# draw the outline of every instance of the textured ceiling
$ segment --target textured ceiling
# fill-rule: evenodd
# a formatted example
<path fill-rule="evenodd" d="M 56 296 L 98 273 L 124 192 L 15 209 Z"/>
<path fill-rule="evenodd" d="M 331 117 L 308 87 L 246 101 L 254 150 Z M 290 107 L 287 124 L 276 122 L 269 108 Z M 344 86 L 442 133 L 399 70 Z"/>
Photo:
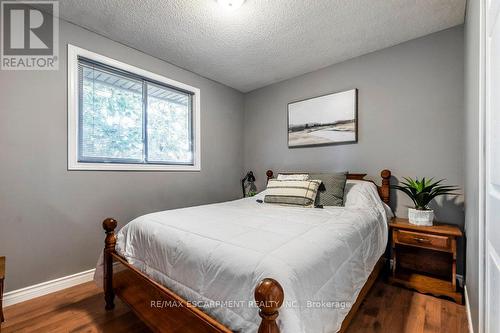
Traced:
<path fill-rule="evenodd" d="M 465 0 L 248 0 L 235 12 L 225 12 L 213 0 L 60 0 L 60 14 L 64 19 L 176 65 L 245 92 L 279 81 L 328 66 L 332 64 L 460 24 L 464 22 Z"/>

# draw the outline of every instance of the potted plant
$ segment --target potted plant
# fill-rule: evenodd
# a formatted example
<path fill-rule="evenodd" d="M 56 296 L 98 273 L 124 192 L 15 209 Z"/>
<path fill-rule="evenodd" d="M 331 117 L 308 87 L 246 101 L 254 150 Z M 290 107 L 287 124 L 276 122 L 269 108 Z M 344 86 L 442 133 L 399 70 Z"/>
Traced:
<path fill-rule="evenodd" d="M 390 186 L 393 188 L 401 191 L 410 197 L 416 208 L 409 208 L 408 214 L 409 222 L 413 224 L 425 226 L 432 226 L 434 217 L 434 211 L 428 208 L 428 206 L 431 201 L 438 196 L 445 195 L 456 195 L 455 191 L 459 189 L 458 187 L 454 186 L 441 185 L 444 179 L 433 181 L 433 178 L 429 179 L 423 178 L 420 181 L 417 177 L 415 179 L 404 177 L 405 181 L 398 185 Z"/>

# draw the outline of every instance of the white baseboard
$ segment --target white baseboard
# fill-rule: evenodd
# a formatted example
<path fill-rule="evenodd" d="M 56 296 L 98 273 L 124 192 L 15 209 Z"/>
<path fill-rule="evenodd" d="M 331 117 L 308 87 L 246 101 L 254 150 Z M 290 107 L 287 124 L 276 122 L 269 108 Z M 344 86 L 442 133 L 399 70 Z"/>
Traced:
<path fill-rule="evenodd" d="M 38 297 L 84 283 L 92 280 L 94 275 L 95 269 L 92 269 L 85 271 L 38 284 L 20 289 L 8 292 L 4 294 L 3 303 L 5 307 L 22 302 Z"/>
<path fill-rule="evenodd" d="M 470 305 L 466 286 L 464 286 L 464 292 L 465 304 L 467 316 L 468 324 L 470 333 L 474 333 L 473 328 L 471 314 L 470 309 Z"/>

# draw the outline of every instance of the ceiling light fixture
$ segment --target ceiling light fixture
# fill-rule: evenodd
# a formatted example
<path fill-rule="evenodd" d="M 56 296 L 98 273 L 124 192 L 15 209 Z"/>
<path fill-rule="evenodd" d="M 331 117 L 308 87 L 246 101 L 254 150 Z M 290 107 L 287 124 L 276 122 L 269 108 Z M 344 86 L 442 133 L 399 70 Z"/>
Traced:
<path fill-rule="evenodd" d="M 228 10 L 232 11 L 236 10 L 240 7 L 241 7 L 245 0 L 217 0 L 217 2 L 219 5 L 220 6 L 226 10 Z"/>

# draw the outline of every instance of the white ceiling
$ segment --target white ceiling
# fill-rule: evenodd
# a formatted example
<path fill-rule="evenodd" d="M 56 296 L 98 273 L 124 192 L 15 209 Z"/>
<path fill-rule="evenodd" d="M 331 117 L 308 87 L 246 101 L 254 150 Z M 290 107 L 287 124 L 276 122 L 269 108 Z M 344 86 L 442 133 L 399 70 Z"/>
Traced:
<path fill-rule="evenodd" d="M 64 19 L 176 65 L 244 92 L 328 66 L 335 63 L 464 23 L 465 0 L 247 0 L 237 11 L 230 13 L 222 10 L 214 0 L 60 0 L 60 14 Z"/>

